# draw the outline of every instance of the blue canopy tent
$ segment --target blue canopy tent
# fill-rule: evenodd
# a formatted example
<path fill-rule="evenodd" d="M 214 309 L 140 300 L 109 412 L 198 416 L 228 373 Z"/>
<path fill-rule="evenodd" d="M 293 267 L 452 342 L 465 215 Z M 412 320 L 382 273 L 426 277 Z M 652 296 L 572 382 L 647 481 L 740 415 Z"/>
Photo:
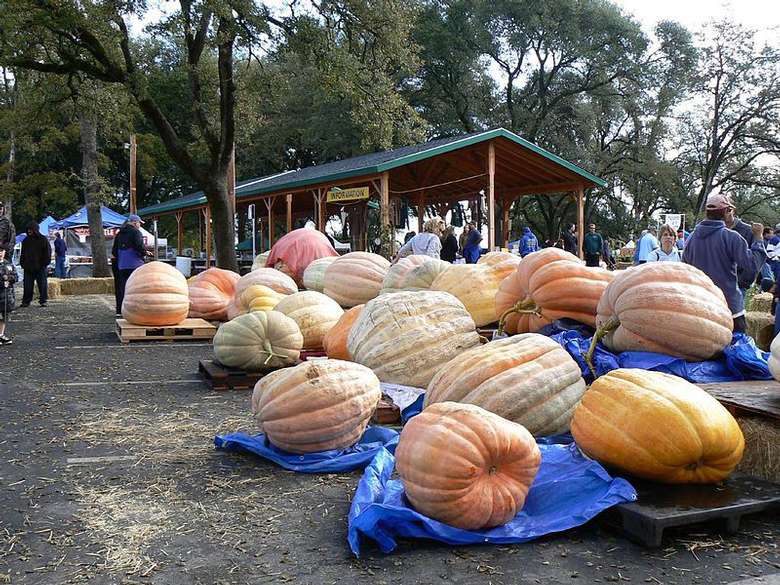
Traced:
<path fill-rule="evenodd" d="M 85 206 L 78 211 L 58 222 L 55 227 L 61 229 L 65 229 L 78 226 L 84 226 L 88 225 L 87 211 Z M 122 226 L 126 222 L 126 217 L 106 207 L 101 205 L 101 209 L 102 223 L 104 228 L 117 228 Z"/>

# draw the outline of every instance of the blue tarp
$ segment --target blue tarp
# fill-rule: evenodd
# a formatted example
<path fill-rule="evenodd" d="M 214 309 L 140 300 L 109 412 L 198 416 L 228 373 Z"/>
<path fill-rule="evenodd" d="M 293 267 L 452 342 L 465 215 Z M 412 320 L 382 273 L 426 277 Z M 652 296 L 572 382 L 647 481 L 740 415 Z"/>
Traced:
<path fill-rule="evenodd" d="M 612 478 L 599 463 L 583 457 L 575 444 L 540 444 L 542 464 L 521 512 L 506 525 L 486 530 L 470 531 L 455 528 L 427 517 L 414 510 L 404 496 L 403 486 L 400 480 L 390 480 L 395 464 L 394 455 L 385 449 L 380 450 L 365 471 L 358 485 L 350 509 L 348 521 L 348 542 L 355 556 L 360 556 L 361 536 L 373 539 L 384 553 L 391 552 L 396 546 L 396 540 L 401 537 L 431 539 L 454 545 L 484 543 L 502 544 L 526 542 L 550 533 L 559 532 L 584 524 L 604 510 L 616 504 L 636 500 L 636 492 L 628 482 L 620 478 Z"/>
<path fill-rule="evenodd" d="M 397 431 L 379 426 L 372 426 L 367 429 L 357 444 L 345 450 L 332 450 L 302 455 L 289 453 L 272 445 L 262 433 L 255 436 L 250 436 L 243 433 L 234 433 L 226 435 L 217 435 L 214 440 L 215 446 L 219 449 L 230 451 L 249 452 L 274 462 L 288 470 L 304 473 L 329 473 L 346 472 L 364 468 L 380 450 L 394 452 L 399 436 Z"/>
<path fill-rule="evenodd" d="M 625 352 L 618 354 L 611 353 L 602 344 L 598 344 L 592 361 L 598 377 L 616 368 L 634 368 L 657 371 L 676 375 L 694 383 L 706 383 L 751 380 L 772 380 L 767 361 L 769 354 L 758 349 L 751 337 L 741 333 L 735 333 L 729 346 L 725 348 L 722 356 L 716 360 L 697 362 L 687 362 L 679 358 L 651 352 Z M 563 346 L 579 365 L 587 382 L 591 382 L 593 378 L 584 358 L 592 339 L 584 337 L 578 331 L 568 330 L 550 337 Z"/>
<path fill-rule="evenodd" d="M 60 229 L 64 229 L 79 226 L 88 225 L 87 210 L 83 207 L 73 214 L 56 223 L 55 226 Z M 103 228 L 121 227 L 126 221 L 126 217 L 106 207 L 101 205 L 101 212 Z"/>

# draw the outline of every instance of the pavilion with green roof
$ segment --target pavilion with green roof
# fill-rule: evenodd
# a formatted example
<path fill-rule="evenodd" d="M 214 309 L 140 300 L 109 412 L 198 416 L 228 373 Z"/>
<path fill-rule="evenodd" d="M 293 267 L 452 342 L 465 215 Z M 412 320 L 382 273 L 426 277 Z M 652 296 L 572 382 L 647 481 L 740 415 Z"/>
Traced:
<path fill-rule="evenodd" d="M 606 181 L 503 128 L 498 128 L 355 157 L 239 182 L 235 187 L 236 209 L 255 202 L 257 217 L 266 225 L 268 241 L 274 242 L 274 219 L 284 213 L 286 226 L 289 232 L 296 217 L 314 217 L 317 228 L 323 231 L 328 217 L 346 208 L 352 211 L 366 208 L 370 201 L 379 206 L 381 225 L 390 225 L 392 213 L 403 199 L 417 207 L 419 217 L 423 216 L 425 206 L 486 197 L 487 241 L 489 251 L 495 248 L 497 242 L 506 243 L 509 236 L 509 210 L 513 201 L 522 196 L 535 194 L 569 194 L 576 200 L 578 239 L 581 247 L 584 234 L 584 189 L 606 186 Z M 143 218 L 156 219 L 164 215 L 175 215 L 178 228 L 178 250 L 183 248 L 182 222 L 185 213 L 202 213 L 205 220 L 207 255 L 211 249 L 210 216 L 205 194 L 197 192 L 138 210 Z M 503 234 L 496 234 L 496 219 L 499 209 L 502 215 Z"/>

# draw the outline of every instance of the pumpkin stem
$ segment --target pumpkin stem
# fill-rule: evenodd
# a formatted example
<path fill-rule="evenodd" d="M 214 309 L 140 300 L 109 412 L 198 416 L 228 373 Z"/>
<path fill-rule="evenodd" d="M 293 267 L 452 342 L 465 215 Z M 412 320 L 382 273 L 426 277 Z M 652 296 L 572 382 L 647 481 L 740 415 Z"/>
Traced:
<path fill-rule="evenodd" d="M 596 377 L 596 372 L 592 360 L 598 342 L 605 336 L 619 327 L 620 323 L 619 319 L 615 316 L 613 316 L 600 326 L 596 331 L 593 337 L 589 348 L 584 357 L 587 364 L 595 380 Z"/>
<path fill-rule="evenodd" d="M 264 353 L 267 353 L 268 355 L 267 359 L 263 362 L 266 367 L 270 361 L 275 357 L 283 358 L 286 357 L 280 354 L 276 354 L 273 350 L 271 344 L 267 341 L 265 341 L 264 346 Z"/>
<path fill-rule="evenodd" d="M 503 334 L 505 326 L 506 320 L 511 314 L 536 314 L 537 316 L 541 316 L 540 310 L 532 299 L 525 299 L 516 303 L 511 307 L 502 313 L 499 319 L 498 329 L 495 334 L 499 335 Z"/>

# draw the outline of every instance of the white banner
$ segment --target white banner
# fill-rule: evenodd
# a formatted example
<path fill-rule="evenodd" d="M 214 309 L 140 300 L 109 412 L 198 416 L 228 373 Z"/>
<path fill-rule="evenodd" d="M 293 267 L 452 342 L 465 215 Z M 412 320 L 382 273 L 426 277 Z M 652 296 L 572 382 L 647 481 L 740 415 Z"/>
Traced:
<path fill-rule="evenodd" d="M 682 214 L 661 214 L 660 219 L 662 225 L 667 224 L 671 227 L 676 231 L 682 228 L 684 215 Z"/>

